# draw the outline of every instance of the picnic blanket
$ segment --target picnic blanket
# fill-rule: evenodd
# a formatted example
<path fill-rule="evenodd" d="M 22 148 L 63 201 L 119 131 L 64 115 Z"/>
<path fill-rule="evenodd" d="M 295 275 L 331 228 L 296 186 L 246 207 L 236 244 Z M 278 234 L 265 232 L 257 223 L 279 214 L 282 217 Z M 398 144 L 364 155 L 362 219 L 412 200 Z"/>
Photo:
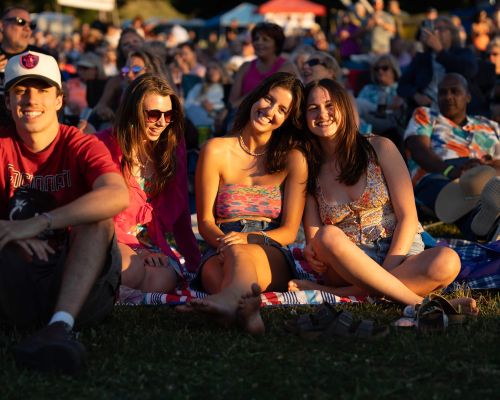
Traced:
<path fill-rule="evenodd" d="M 481 289 L 500 289 L 500 241 L 484 244 L 457 239 L 435 239 L 428 234 L 424 234 L 425 247 L 446 246 L 452 248 L 459 254 L 461 261 L 461 270 L 457 278 L 446 290 L 452 291 L 458 288 Z M 192 289 L 189 284 L 195 276 L 183 268 L 186 279 L 175 291 L 168 293 L 144 293 L 140 291 L 122 287 L 120 291 L 120 297 L 119 304 L 126 305 L 175 305 L 184 304 L 192 298 L 200 298 L 207 297 L 206 293 Z M 305 305 L 314 305 L 326 302 L 333 304 L 368 302 L 377 301 L 373 298 L 352 296 L 340 297 L 320 290 L 306 290 L 293 292 L 266 292 L 261 295 L 262 306 Z M 304 243 L 289 245 L 295 261 L 296 276 L 300 279 L 305 279 L 320 283 L 320 278 L 311 268 L 305 260 L 302 253 Z"/>

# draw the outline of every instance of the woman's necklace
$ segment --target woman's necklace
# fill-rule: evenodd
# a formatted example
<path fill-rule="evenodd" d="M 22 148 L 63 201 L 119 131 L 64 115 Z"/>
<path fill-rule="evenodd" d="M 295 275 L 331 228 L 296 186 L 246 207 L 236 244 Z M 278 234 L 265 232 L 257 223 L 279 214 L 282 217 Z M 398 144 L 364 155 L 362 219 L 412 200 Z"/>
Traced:
<path fill-rule="evenodd" d="M 244 142 L 242 135 L 240 133 L 239 138 L 239 144 L 243 151 L 252 156 L 257 157 L 261 156 L 267 153 L 267 149 L 264 151 L 260 153 L 255 153 L 250 150 L 246 145 Z"/>

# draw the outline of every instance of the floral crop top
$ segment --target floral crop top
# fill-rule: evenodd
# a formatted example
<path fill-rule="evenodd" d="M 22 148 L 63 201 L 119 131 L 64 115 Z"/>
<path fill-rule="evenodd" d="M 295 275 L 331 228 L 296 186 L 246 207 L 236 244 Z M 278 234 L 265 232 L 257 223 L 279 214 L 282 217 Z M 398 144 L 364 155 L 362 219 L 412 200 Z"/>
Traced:
<path fill-rule="evenodd" d="M 317 182 L 317 198 L 321 220 L 323 224 L 327 224 L 334 225 L 343 230 L 344 232 L 354 243 L 359 244 L 372 242 L 379 238 L 387 238 L 392 236 L 396 226 L 397 221 L 388 190 L 381 168 L 375 161 L 370 159 L 367 170 L 367 181 L 365 189 L 360 198 L 349 203 L 337 204 L 328 203 L 324 196 L 318 181 Z M 417 230 L 422 231 L 420 224 Z"/>
<path fill-rule="evenodd" d="M 254 185 L 254 186 L 235 184 L 223 184 L 219 189 L 216 200 L 216 220 L 255 217 L 265 217 L 274 220 L 278 219 L 281 213 L 282 205 L 282 195 L 281 186 L 271 185 Z"/>

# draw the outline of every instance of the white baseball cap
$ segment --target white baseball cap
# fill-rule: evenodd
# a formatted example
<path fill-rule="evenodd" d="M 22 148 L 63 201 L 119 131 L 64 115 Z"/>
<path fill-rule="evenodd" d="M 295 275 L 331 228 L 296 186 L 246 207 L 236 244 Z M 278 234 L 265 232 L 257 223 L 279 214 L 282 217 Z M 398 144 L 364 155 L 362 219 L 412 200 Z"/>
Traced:
<path fill-rule="evenodd" d="M 60 89 L 62 88 L 61 79 L 61 75 L 58 64 L 54 57 L 45 54 L 32 51 L 29 51 L 10 58 L 5 69 L 5 91 L 9 90 L 9 88 L 23 80 L 28 79 L 39 79 L 43 80 L 49 84 Z"/>

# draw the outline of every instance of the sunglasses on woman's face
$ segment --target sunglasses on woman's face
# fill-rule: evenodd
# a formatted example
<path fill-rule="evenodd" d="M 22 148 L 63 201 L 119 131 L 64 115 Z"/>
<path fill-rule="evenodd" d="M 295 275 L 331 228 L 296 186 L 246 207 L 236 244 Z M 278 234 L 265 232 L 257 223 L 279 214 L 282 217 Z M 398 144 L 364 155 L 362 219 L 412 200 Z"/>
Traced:
<path fill-rule="evenodd" d="M 374 71 L 387 71 L 391 68 L 389 66 L 383 65 L 381 66 L 376 66 L 374 67 Z"/>
<path fill-rule="evenodd" d="M 167 124 L 171 122 L 172 122 L 173 110 L 162 111 L 155 109 L 151 110 L 144 110 L 146 117 L 146 121 L 149 123 L 155 123 L 159 121 L 163 115 L 164 119 Z"/>
<path fill-rule="evenodd" d="M 9 17 L 4 19 L 5 22 L 15 23 L 19 26 L 21 26 L 23 27 L 28 24 L 28 25 L 31 30 L 35 30 L 37 25 L 36 22 L 30 21 L 27 20 L 19 17 Z"/>
<path fill-rule="evenodd" d="M 308 60 L 304 63 L 311 67 L 313 67 L 317 65 L 321 65 L 325 67 L 326 67 L 325 63 L 321 61 L 321 60 L 317 58 L 313 58 L 313 59 Z"/>
<path fill-rule="evenodd" d="M 126 66 L 121 69 L 121 72 L 123 76 L 124 76 L 128 75 L 131 71 L 134 76 L 140 73 L 145 67 L 141 66 L 136 66 L 128 67 Z"/>

